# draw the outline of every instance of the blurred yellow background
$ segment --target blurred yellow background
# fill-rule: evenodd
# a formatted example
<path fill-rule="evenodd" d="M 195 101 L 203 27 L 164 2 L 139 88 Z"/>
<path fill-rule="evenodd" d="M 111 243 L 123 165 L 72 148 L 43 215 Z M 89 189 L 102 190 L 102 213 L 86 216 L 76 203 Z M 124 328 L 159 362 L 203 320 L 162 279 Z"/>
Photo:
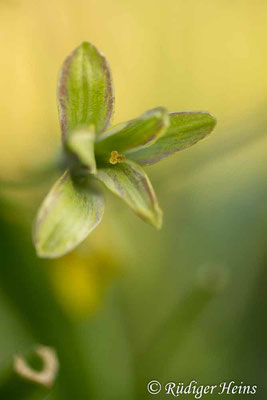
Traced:
<path fill-rule="evenodd" d="M 55 293 L 81 335 L 77 341 L 87 359 L 95 393 L 94 400 L 143 399 L 146 393 L 146 384 L 150 378 L 170 380 L 178 376 L 186 381 L 198 378 L 210 383 L 226 378 L 245 380 L 264 385 L 264 353 L 267 323 L 261 320 L 266 313 L 266 283 L 267 180 L 267 0 L 61 0 L 47 1 L 25 0 L 0 0 L 0 138 L 1 144 L 0 179 L 18 179 L 25 169 L 36 170 L 60 148 L 60 132 L 57 113 L 56 92 L 58 72 L 66 56 L 83 41 L 89 41 L 102 51 L 110 63 L 115 87 L 115 123 L 131 119 L 156 106 L 164 106 L 171 111 L 204 110 L 214 114 L 218 121 L 215 131 L 203 142 L 147 169 L 165 215 L 163 229 L 158 233 L 142 222 L 115 197 L 106 194 L 107 205 L 103 222 L 75 252 L 55 262 L 44 265 L 49 274 L 48 294 Z M 22 300 L 22 314 L 29 318 L 35 340 L 43 342 L 48 338 L 57 348 L 66 365 L 65 348 L 57 334 L 56 318 L 50 309 L 53 333 L 45 331 L 45 322 L 31 315 L 31 299 L 27 304 L 28 281 L 21 279 Z M 0 352 L 12 354 L 24 335 L 13 321 L 12 313 L 3 300 L 0 310 L 7 322 L 0 333 Z M 30 241 L 32 219 L 49 186 L 44 185 L 41 191 L 27 191 L 26 198 L 19 192 L 5 192 L 5 197 L 21 202 L 29 214 L 26 218 L 27 237 Z M 26 260 L 26 264 L 36 276 L 42 269 L 30 244 L 31 261 Z M 4 291 L 13 299 L 18 291 L 5 288 L 5 278 L 0 277 Z M 74 392 L 81 386 L 78 375 Z M 12 267 L 20 269 L 20 263 L 15 260 Z M 263 393 L 257 399 L 266 400 Z"/>
<path fill-rule="evenodd" d="M 29 0 L 0 0 L 0 40 L 1 52 L 0 75 L 0 104 L 1 142 L 5 149 L 1 155 L 1 174 L 9 174 L 32 162 L 47 158 L 56 144 L 59 144 L 59 129 L 56 102 L 56 90 L 58 71 L 66 55 L 83 40 L 91 41 L 105 54 L 112 68 L 116 96 L 115 123 L 137 116 L 145 110 L 160 105 L 172 110 L 208 110 L 218 118 L 218 129 L 229 126 L 232 122 L 254 112 L 266 100 L 267 84 L 266 76 L 267 64 L 267 51 L 265 43 L 267 35 L 267 2 L 262 0 L 239 0 L 235 1 L 221 0 L 186 1 L 176 0 L 159 1 L 155 0 L 104 0 L 56 0 L 52 2 Z"/>

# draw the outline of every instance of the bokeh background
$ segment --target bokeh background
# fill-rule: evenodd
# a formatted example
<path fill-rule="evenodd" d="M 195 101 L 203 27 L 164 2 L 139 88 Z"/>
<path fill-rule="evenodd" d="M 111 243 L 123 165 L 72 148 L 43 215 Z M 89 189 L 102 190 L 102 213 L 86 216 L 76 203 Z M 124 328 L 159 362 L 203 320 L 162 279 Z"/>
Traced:
<path fill-rule="evenodd" d="M 256 400 L 266 399 L 266 358 L 267 208 L 266 162 L 267 150 L 267 0 L 249 0 L 111 0 L 0 0 L 0 133 L 1 139 L 0 182 L 17 181 L 19 185 L 0 183 L 0 360 L 3 365 L 17 352 L 23 352 L 36 343 L 54 346 L 58 352 L 61 368 L 55 389 L 47 399 L 141 400 L 150 398 L 145 386 L 152 378 L 163 384 L 170 381 L 189 383 L 193 379 L 204 384 L 216 384 L 232 380 L 258 386 Z M 57 153 L 60 146 L 60 133 L 57 114 L 56 91 L 58 71 L 66 55 L 84 40 L 92 42 L 105 54 L 111 65 L 116 97 L 114 123 L 130 119 L 155 106 L 164 106 L 171 110 L 207 110 L 217 117 L 218 123 L 215 132 L 204 141 L 154 166 L 147 168 L 164 212 L 164 227 L 159 233 L 143 223 L 116 198 L 106 192 L 106 209 L 104 219 L 94 233 L 72 254 L 52 262 L 37 259 L 31 241 L 32 221 L 42 199 L 55 179 L 52 175 L 38 177 L 38 173 Z M 28 176 L 36 171 L 35 179 L 30 183 Z M 164 393 L 155 398 L 165 399 Z"/>

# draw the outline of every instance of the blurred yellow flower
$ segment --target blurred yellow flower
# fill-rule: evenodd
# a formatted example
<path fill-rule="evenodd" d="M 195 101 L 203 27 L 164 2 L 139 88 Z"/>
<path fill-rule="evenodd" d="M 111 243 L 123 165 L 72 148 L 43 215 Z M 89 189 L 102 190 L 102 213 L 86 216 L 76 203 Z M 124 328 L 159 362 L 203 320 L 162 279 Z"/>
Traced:
<path fill-rule="evenodd" d="M 120 266 L 109 253 L 88 250 L 88 255 L 75 252 L 62 258 L 57 260 L 50 269 L 52 282 L 59 300 L 68 314 L 75 317 L 83 317 L 87 315 L 92 315 L 99 307 L 103 298 L 105 291 L 111 284 L 114 278 L 118 276 L 120 272 Z"/>

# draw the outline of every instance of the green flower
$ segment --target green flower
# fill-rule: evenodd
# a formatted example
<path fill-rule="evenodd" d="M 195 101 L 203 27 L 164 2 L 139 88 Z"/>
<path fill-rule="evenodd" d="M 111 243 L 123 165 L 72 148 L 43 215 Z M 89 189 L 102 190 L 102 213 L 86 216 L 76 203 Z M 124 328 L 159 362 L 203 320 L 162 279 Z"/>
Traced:
<path fill-rule="evenodd" d="M 104 203 L 102 195 L 95 186 L 96 180 L 100 181 L 110 190 L 126 202 L 137 215 L 157 228 L 162 226 L 162 213 L 152 186 L 142 166 L 150 165 L 180 150 L 187 148 L 202 139 L 213 130 L 217 120 L 207 112 L 183 112 L 169 113 L 162 107 L 150 110 L 137 118 L 109 128 L 114 104 L 113 88 L 109 66 L 103 55 L 90 43 L 84 42 L 67 57 L 60 72 L 58 91 L 58 104 L 63 146 L 67 169 L 49 192 L 38 212 L 34 229 L 34 242 L 39 256 L 51 258 L 61 256 L 75 248 L 100 222 L 104 212 Z"/>

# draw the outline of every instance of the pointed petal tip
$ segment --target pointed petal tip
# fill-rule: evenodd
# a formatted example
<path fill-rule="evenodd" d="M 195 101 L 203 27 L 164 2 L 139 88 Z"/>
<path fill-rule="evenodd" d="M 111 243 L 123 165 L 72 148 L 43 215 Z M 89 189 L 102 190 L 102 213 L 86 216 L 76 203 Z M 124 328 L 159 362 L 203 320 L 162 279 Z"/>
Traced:
<path fill-rule="evenodd" d="M 154 217 L 153 224 L 154 226 L 158 231 L 161 230 L 163 221 L 163 213 L 161 209 L 161 208 L 158 207 L 155 211 L 155 219 Z"/>
<path fill-rule="evenodd" d="M 79 46 L 77 46 L 76 50 L 81 49 L 86 50 L 84 51 L 91 49 L 93 49 L 97 51 L 97 53 L 99 53 L 102 57 L 103 55 L 102 53 L 95 45 L 88 41 L 84 41 L 82 42 L 81 42 Z"/>
<path fill-rule="evenodd" d="M 169 112 L 163 107 L 158 107 L 147 111 L 139 117 L 129 121 L 116 125 L 98 136 L 95 148 L 96 154 L 103 155 L 101 154 L 109 153 L 115 150 L 119 152 L 129 153 L 137 151 L 139 149 L 149 147 L 165 134 L 170 124 Z"/>
<path fill-rule="evenodd" d="M 217 120 L 215 116 L 212 114 L 208 112 L 203 112 L 203 114 L 205 114 L 209 117 L 212 124 L 212 129 L 214 129 L 214 128 L 217 124 Z"/>
<path fill-rule="evenodd" d="M 150 224 L 159 230 L 162 224 L 162 212 L 158 204 L 157 198 L 151 183 L 144 170 L 137 164 L 129 160 L 126 160 L 122 163 L 107 167 L 102 167 L 98 169 L 97 179 L 103 183 L 109 190 L 125 201 L 142 220 Z"/>
<path fill-rule="evenodd" d="M 158 231 L 162 229 L 163 215 L 162 211 L 159 207 L 159 209 L 155 209 L 153 210 L 153 214 L 151 213 L 147 214 L 149 213 L 136 212 L 136 213 L 140 218 L 140 219 L 154 227 Z"/>
<path fill-rule="evenodd" d="M 37 257 L 41 259 L 54 259 L 59 258 L 72 251 L 74 249 L 71 249 L 67 251 L 58 253 L 54 252 L 50 252 L 49 250 L 44 249 L 40 247 L 35 243 L 34 244 L 35 248 Z"/>
<path fill-rule="evenodd" d="M 82 41 L 80 45 L 80 46 L 77 47 L 89 47 L 93 46 L 94 47 L 89 41 Z"/>
<path fill-rule="evenodd" d="M 85 40 L 85 41 L 80 42 L 80 44 L 78 44 L 70 54 L 74 54 L 77 50 L 82 49 L 86 50 L 87 49 L 92 48 L 96 49 L 96 47 L 90 42 Z"/>
<path fill-rule="evenodd" d="M 34 223 L 32 233 L 32 239 L 37 257 L 43 259 L 54 259 L 59 258 L 72 251 L 75 247 L 71 248 L 67 250 L 63 251 L 54 251 L 56 250 L 51 251 L 51 249 L 47 248 L 45 248 L 37 238 L 38 226 L 38 213 Z"/>
<path fill-rule="evenodd" d="M 203 112 L 199 112 L 203 115 L 207 116 L 211 126 L 210 127 L 210 132 L 214 129 L 217 123 L 217 120 L 215 116 L 211 113 L 207 111 L 201 111 Z"/>
<path fill-rule="evenodd" d="M 170 124 L 169 112 L 168 111 L 165 107 L 160 106 L 158 107 L 157 107 L 145 112 L 142 116 L 148 118 L 146 117 L 153 116 L 154 118 L 158 118 L 164 126 L 168 127 Z"/>

